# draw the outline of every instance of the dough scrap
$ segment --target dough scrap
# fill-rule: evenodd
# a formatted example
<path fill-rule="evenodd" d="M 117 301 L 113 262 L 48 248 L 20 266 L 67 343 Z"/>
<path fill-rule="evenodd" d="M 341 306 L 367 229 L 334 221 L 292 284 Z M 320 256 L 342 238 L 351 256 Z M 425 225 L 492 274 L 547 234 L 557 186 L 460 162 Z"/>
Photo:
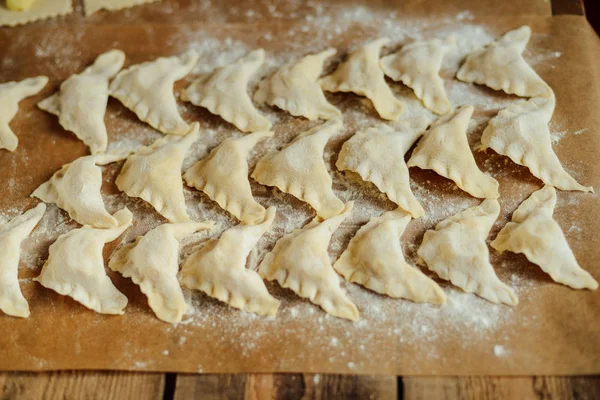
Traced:
<path fill-rule="evenodd" d="M 242 222 L 253 224 L 263 220 L 265 216 L 265 208 L 254 200 L 248 178 L 247 156 L 254 146 L 260 141 L 272 136 L 274 132 L 266 131 L 260 131 L 238 138 L 227 138 L 205 158 L 199 161 L 184 173 L 184 178 L 188 185 L 192 186 L 206 193 L 212 200 L 217 202 L 223 209 L 229 212 Z"/>
<path fill-rule="evenodd" d="M 177 279 L 179 268 L 179 242 L 185 238 L 200 230 L 211 229 L 214 225 L 212 220 L 198 223 L 192 222 L 188 223 L 164 224 L 152 229 L 143 236 L 139 236 L 135 241 L 124 246 L 114 253 L 109 262 L 108 267 L 113 270 L 132 280 L 148 298 L 148 304 L 158 318 L 166 322 L 174 324 L 180 322 L 187 309 L 183 293 Z"/>
<path fill-rule="evenodd" d="M 500 205 L 496 199 L 486 199 L 478 206 L 469 208 L 438 223 L 435 230 L 429 230 L 425 233 L 422 244 L 418 250 L 419 260 L 442 279 L 449 280 L 454 284 L 468 293 L 474 293 L 487 300 L 494 303 L 502 303 L 513 306 L 518 304 L 518 299 L 512 289 L 499 280 L 489 260 L 489 251 L 485 241 L 500 212 Z"/>
<path fill-rule="evenodd" d="M 464 82 L 482 84 L 496 90 L 502 90 L 509 94 L 513 94 L 523 97 L 543 97 L 548 98 L 553 96 L 552 90 L 523 58 L 522 54 L 531 36 L 531 29 L 527 26 L 523 26 L 517 29 L 507 32 L 502 38 L 482 49 L 476 51 L 467 56 L 466 60 L 457 73 L 457 78 Z"/>
<path fill-rule="evenodd" d="M 102 172 L 99 166 L 122 160 L 128 156 L 129 152 L 121 153 L 104 153 L 81 157 L 71 163 L 66 164 L 47 181 L 38 187 L 31 195 L 47 203 L 54 203 L 67 212 L 72 219 L 83 225 L 87 225 L 98 228 L 109 228 L 118 226 L 118 221 L 106 211 L 101 194 L 102 178 Z"/>
<path fill-rule="evenodd" d="M 171 135 L 159 139 L 149 146 L 143 147 L 128 158 L 115 182 L 118 188 L 131 197 L 139 197 L 151 204 L 157 212 L 171 222 L 188 222 L 190 219 L 187 213 L 183 189 L 181 174 L 182 163 L 189 148 L 199 137 L 199 126 L 197 122 L 191 125 L 191 131 L 185 136 L 177 136 Z"/>
<path fill-rule="evenodd" d="M 265 256 L 258 268 L 258 272 L 261 277 L 270 281 L 276 280 L 282 287 L 291 289 L 300 296 L 308 299 L 331 315 L 355 321 L 359 319 L 359 313 L 356 307 L 340 287 L 340 281 L 331 264 L 328 252 L 329 243 L 333 233 L 352 210 L 353 202 L 347 202 L 342 213 L 333 217 L 320 222 L 316 219 L 302 228 L 295 230 L 277 241 L 273 250 Z"/>
<path fill-rule="evenodd" d="M 404 159 L 405 154 L 422 134 L 422 131 L 404 127 L 400 128 L 393 128 L 385 124 L 381 124 L 358 132 L 343 144 L 335 166 L 341 171 L 349 170 L 358 173 L 363 180 L 371 182 L 392 201 L 416 218 L 423 216 L 425 212 L 411 191 L 409 179 L 409 171 Z"/>
<path fill-rule="evenodd" d="M 206 108 L 212 113 L 235 125 L 238 129 L 244 132 L 268 131 L 271 127 L 271 122 L 256 109 L 248 93 L 248 85 L 250 80 L 264 63 L 266 53 L 260 48 L 233 63 L 216 69 L 213 73 L 202 77 L 193 82 L 181 95 L 182 100 L 188 101 L 195 105 Z"/>
<path fill-rule="evenodd" d="M 320 79 L 319 83 L 324 90 L 331 92 L 351 92 L 368 98 L 373 104 L 380 117 L 387 120 L 398 120 L 404 108 L 404 103 L 395 97 L 392 91 L 386 82 L 384 74 L 379 65 L 379 58 L 380 50 L 390 42 L 390 38 L 380 38 L 363 46 L 349 55 L 346 61 L 339 65 L 334 73 Z"/>
<path fill-rule="evenodd" d="M 28 318 L 30 313 L 28 304 L 20 289 L 18 275 L 18 270 L 20 255 L 20 249 L 22 241 L 26 238 L 40 221 L 46 209 L 46 205 L 40 202 L 37 206 L 14 218 L 10 222 L 0 225 L 0 310 L 9 315 L 24 318 Z"/>
<path fill-rule="evenodd" d="M 38 93 L 44 88 L 48 81 L 48 77 L 44 76 L 40 76 L 33 78 L 28 78 L 18 82 L 9 82 L 0 84 L 0 149 L 6 149 L 13 152 L 17 147 L 18 143 L 18 138 L 11 129 L 9 125 L 10 122 L 18 112 L 18 103 L 25 98 L 32 96 Z"/>
<path fill-rule="evenodd" d="M 426 302 L 439 305 L 446 301 L 446 297 L 439 285 L 416 268 L 408 264 L 405 260 L 400 241 L 402 235 L 411 218 L 410 214 L 399 208 L 385 213 L 378 217 L 373 217 L 366 225 L 362 226 L 351 240 L 347 248 L 334 264 L 334 269 L 350 282 L 356 283 L 376 292 L 397 298 L 403 298 L 418 302 Z"/>
<path fill-rule="evenodd" d="M 431 169 L 443 177 L 453 180 L 459 188 L 477 198 L 499 198 L 498 185 L 496 180 L 479 170 L 469 146 L 466 133 L 473 110 L 473 106 L 462 106 L 454 114 L 439 118 L 425 134 L 418 144 L 407 164 L 410 167 L 416 166 L 422 169 Z"/>
<path fill-rule="evenodd" d="M 548 126 L 553 114 L 556 99 L 552 97 L 548 99 L 540 98 L 534 98 L 527 100 L 519 100 L 498 113 L 489 123 L 481 137 L 481 151 L 490 148 L 502 155 L 508 156 L 515 163 L 527 167 L 532 174 L 547 184 L 562 190 L 572 190 L 593 192 L 593 188 L 582 186 L 564 170 L 552 148 L 550 132 Z"/>
<path fill-rule="evenodd" d="M 29 23 L 43 19 L 56 17 L 68 14 L 73 11 L 72 4 L 72 0 L 36 0 L 28 10 L 24 11 L 12 11 L 8 9 L 4 1 L 0 2 L 0 26 L 8 26 L 10 27 Z"/>
<path fill-rule="evenodd" d="M 258 274 L 254 271 L 245 267 L 248 255 L 261 237 L 270 227 L 274 219 L 276 211 L 275 207 L 268 207 L 263 221 L 255 225 L 240 224 L 225 231 L 220 238 L 205 244 L 202 248 L 191 255 L 185 262 L 180 273 L 180 281 L 182 286 L 203 292 L 210 296 L 241 310 L 262 315 L 275 315 L 281 303 L 269 294 L 264 283 Z"/>
<path fill-rule="evenodd" d="M 282 149 L 266 155 L 259 160 L 252 174 L 252 178 L 263 185 L 277 187 L 283 192 L 291 194 L 297 198 L 308 203 L 316 210 L 319 217 L 329 218 L 338 214 L 344 210 L 344 203 L 336 196 L 332 189 L 332 180 L 328 173 L 323 158 L 323 152 L 326 144 L 331 137 L 343 129 L 342 119 L 336 118 L 300 134 L 290 143 Z"/>
<path fill-rule="evenodd" d="M 126 107 L 134 112 L 140 120 L 146 122 L 154 128 L 165 134 L 185 135 L 193 128 L 183 120 L 178 111 L 176 99 L 173 93 L 173 86 L 175 82 L 185 77 L 196 64 L 200 56 L 197 52 L 191 50 L 178 56 L 159 58 L 153 61 L 134 65 L 120 72 L 112 82 L 110 86 L 110 95 L 116 98 Z"/>
<path fill-rule="evenodd" d="M 33 279 L 47 288 L 51 289 L 62 295 L 69 296 L 86 307 L 99 313 L 108 314 L 123 314 L 123 310 L 127 304 L 127 297 L 118 290 L 107 275 L 104 267 L 103 252 L 104 245 L 118 238 L 132 224 L 132 213 L 125 208 L 116 212 L 114 216 L 120 224 L 116 227 L 107 229 L 99 229 L 88 226 L 72 230 L 62 235 L 50 246 L 48 259 L 44 265 L 39 276 Z"/>
<path fill-rule="evenodd" d="M 102 9 L 113 11 L 124 9 L 143 4 L 160 1 L 162 0 L 84 0 L 84 5 L 85 15 L 88 16 Z"/>
<path fill-rule="evenodd" d="M 557 200 L 555 188 L 547 184 L 545 187 L 535 192 L 517 208 L 512 217 L 512 222 L 507 223 L 490 245 L 500 253 L 507 251 L 524 254 L 529 261 L 537 265 L 555 281 L 576 289 L 586 289 L 597 290 L 598 282 L 586 271 L 580 267 L 559 225 L 552 217 Z"/>
<path fill-rule="evenodd" d="M 327 120 L 341 116 L 341 111 L 328 102 L 321 87 L 317 82 L 322 72 L 324 62 L 337 52 L 332 48 L 322 52 L 306 56 L 295 63 L 284 66 L 268 78 L 260 82 L 259 87 L 253 98 L 259 104 L 268 104 L 284 110 L 297 117 L 302 116 L 312 121 L 320 119 Z"/>
<path fill-rule="evenodd" d="M 62 127 L 72 132 L 90 148 L 92 155 L 106 150 L 108 142 L 107 132 L 104 120 L 108 99 L 108 88 L 109 80 L 115 76 L 122 67 L 125 60 L 125 54 L 119 50 L 112 50 L 98 56 L 92 65 L 79 74 L 75 74 L 62 83 L 58 92 L 38 103 L 39 108 L 57 116 Z"/>
<path fill-rule="evenodd" d="M 400 81 L 412 89 L 417 97 L 422 101 L 426 108 L 438 114 L 447 114 L 453 110 L 444 88 L 444 81 L 439 75 L 444 55 L 455 47 L 455 36 L 450 36 L 447 40 L 435 39 L 414 42 L 403 46 L 401 50 L 393 54 L 383 57 L 380 62 L 381 67 L 385 75 L 396 81 Z"/>

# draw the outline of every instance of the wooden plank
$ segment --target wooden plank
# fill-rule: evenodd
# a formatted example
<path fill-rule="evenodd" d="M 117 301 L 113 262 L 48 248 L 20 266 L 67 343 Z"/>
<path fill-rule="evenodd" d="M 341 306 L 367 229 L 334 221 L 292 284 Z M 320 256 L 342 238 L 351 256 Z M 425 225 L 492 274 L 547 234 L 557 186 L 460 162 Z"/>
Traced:
<path fill-rule="evenodd" d="M 403 379 L 403 400 L 423 400 L 437 398 L 442 398 L 451 400 L 466 399 L 483 399 L 506 400 L 519 399 L 523 400 L 536 399 L 570 399 L 591 400 L 600 398 L 600 377 L 441 377 L 437 378 L 421 377 L 408 377 Z"/>
<path fill-rule="evenodd" d="M 307 399 L 336 399 L 340 398 L 397 399 L 397 379 L 394 375 L 389 377 L 300 374 L 239 374 L 217 375 L 184 375 L 180 374 L 177 378 L 175 393 L 175 400 L 192 399 L 238 399 L 242 398 L 247 400 L 300 398 Z"/>
<path fill-rule="evenodd" d="M 551 3 L 552 15 L 585 15 L 585 9 L 583 0 L 552 0 Z"/>
<path fill-rule="evenodd" d="M 36 399 L 116 399 L 162 399 L 164 390 L 164 374 L 158 373 L 104 372 L 77 371 L 79 372 L 64 371 L 60 372 L 38 373 L 0 373 L 0 399 L 5 400 L 17 399 L 21 400 Z"/>

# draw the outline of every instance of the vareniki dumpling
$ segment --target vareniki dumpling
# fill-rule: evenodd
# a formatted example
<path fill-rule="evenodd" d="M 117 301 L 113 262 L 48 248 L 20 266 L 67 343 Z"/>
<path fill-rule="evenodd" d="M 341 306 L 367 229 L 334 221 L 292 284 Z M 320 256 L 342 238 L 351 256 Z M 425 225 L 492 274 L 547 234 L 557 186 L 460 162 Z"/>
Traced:
<path fill-rule="evenodd" d="M 358 321 L 359 315 L 357 308 L 341 289 L 339 279 L 331 264 L 328 252 L 328 247 L 333 233 L 352 210 L 353 202 L 348 202 L 342 213 L 321 222 L 314 220 L 301 229 L 297 229 L 277 241 L 272 251 L 268 253 L 258 267 L 258 273 L 265 279 L 272 281 L 276 280 L 282 287 L 291 289 L 299 295 L 322 307 L 327 313 L 337 317 Z"/>
<path fill-rule="evenodd" d="M 553 213 L 556 203 L 556 190 L 551 186 L 547 186 L 535 192 L 517 208 L 513 214 L 512 219 L 498 234 L 491 246 L 500 253 L 507 251 L 524 254 L 530 262 L 535 263 L 555 281 L 576 289 L 598 289 L 598 283 L 589 273 L 580 267 L 559 225 L 553 218 Z"/>
<path fill-rule="evenodd" d="M 199 223 L 191 222 L 187 223 L 163 224 L 151 230 L 144 235 L 137 238 L 135 242 L 126 245 L 119 249 L 111 258 L 108 266 L 112 270 L 132 279 L 134 283 L 140 286 L 140 290 L 147 296 L 149 305 L 159 319 L 171 323 L 179 323 L 187 309 L 183 294 L 177 278 L 179 267 L 179 242 L 186 237 L 198 231 L 212 228 L 214 224 L 211 220 Z"/>
<path fill-rule="evenodd" d="M 347 59 L 331 74 L 320 79 L 320 84 L 323 89 L 330 92 L 351 92 L 369 98 L 381 118 L 388 120 L 398 120 L 403 110 L 404 103 L 396 98 L 385 80 L 385 76 L 379 65 L 379 56 L 381 48 L 390 42 L 389 38 L 380 38 L 361 47 L 349 55 Z"/>
<path fill-rule="evenodd" d="M 362 226 L 351 240 L 347 248 L 334 264 L 334 269 L 348 281 L 362 285 L 376 292 L 397 298 L 403 298 L 417 302 L 426 302 L 434 304 L 443 304 L 446 298 L 445 294 L 436 282 L 429 278 L 418 269 L 410 265 L 405 261 L 400 239 L 406 227 L 411 220 L 411 215 L 400 209 L 386 212 L 381 216 L 372 218 L 366 225 Z"/>
<path fill-rule="evenodd" d="M 35 280 L 45 287 L 53 290 L 62 295 L 71 297 L 86 307 L 99 313 L 110 314 L 123 314 L 123 310 L 127 304 L 127 297 L 118 290 L 107 275 L 104 267 L 103 250 L 105 244 L 118 238 L 132 224 L 132 213 L 125 208 L 116 212 L 114 216 L 118 222 L 118 226 L 106 229 L 99 229 L 88 226 L 72 230 L 62 235 L 50 246 L 48 259 L 44 265 L 40 274 Z"/>
<path fill-rule="evenodd" d="M 21 243 L 31 232 L 39 222 L 43 216 L 46 209 L 46 205 L 42 203 L 22 214 L 14 218 L 10 222 L 0 225 L 0 311 L 12 316 L 26 318 L 30 315 L 28 303 L 23 296 L 19 286 L 18 271 Z"/>
<path fill-rule="evenodd" d="M 343 126 L 341 119 L 336 118 L 300 134 L 289 144 L 281 150 L 266 155 L 259 160 L 251 177 L 262 185 L 278 187 L 283 192 L 291 194 L 299 199 L 308 203 L 317 211 L 317 215 L 323 218 L 328 218 L 336 215 L 343 211 L 345 205 L 334 193 L 332 187 L 332 180 L 328 173 L 323 157 L 324 148 L 330 137 L 342 130 Z"/>
<path fill-rule="evenodd" d="M 281 303 L 269 294 L 262 279 L 254 270 L 246 268 L 247 257 L 263 234 L 271 227 L 276 211 L 274 207 L 270 207 L 266 212 L 263 221 L 254 225 L 240 224 L 225 231 L 220 238 L 206 243 L 201 249 L 190 255 L 183 265 L 180 275 L 180 281 L 183 286 L 188 288 L 202 291 L 208 295 L 246 312 L 251 312 L 261 315 L 274 315 Z"/>
<path fill-rule="evenodd" d="M 92 155 L 106 150 L 108 142 L 107 132 L 104 120 L 109 95 L 108 90 L 109 80 L 115 76 L 122 67 L 125 60 L 125 54 L 119 50 L 112 50 L 97 57 L 94 63 L 79 74 L 73 75 L 61 84 L 60 91 L 38 103 L 39 108 L 59 117 L 59 121 L 62 127 L 72 132 L 89 147 Z"/>
<path fill-rule="evenodd" d="M 302 116 L 310 120 L 322 119 L 327 120 L 340 116 L 341 111 L 328 102 L 321 87 L 317 81 L 322 72 L 324 61 L 336 53 L 336 49 L 329 49 L 322 52 L 306 56 L 295 63 L 283 66 L 270 77 L 261 81 L 253 99 L 260 104 L 266 103 L 286 111 L 295 116 Z"/>

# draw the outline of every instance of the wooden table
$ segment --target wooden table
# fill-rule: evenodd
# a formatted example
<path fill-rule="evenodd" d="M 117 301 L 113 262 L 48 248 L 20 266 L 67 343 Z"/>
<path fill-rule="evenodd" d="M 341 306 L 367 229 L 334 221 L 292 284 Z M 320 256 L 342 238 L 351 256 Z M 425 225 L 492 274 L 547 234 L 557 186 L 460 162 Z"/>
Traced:
<path fill-rule="evenodd" d="M 529 376 L 525 377 L 408 377 L 386 376 L 354 376 L 307 374 L 211 374 L 201 375 L 165 373 L 143 373 L 108 371 L 99 372 L 87 371 L 64 371 L 44 373 L 0 373 L 0 400 L 11 399 L 177 399 L 199 398 L 204 400 L 219 399 L 307 398 L 312 399 L 344 398 L 393 399 L 465 399 L 469 398 L 506 400 L 521 399 L 600 399 L 600 376 L 580 377 Z M 567 14 L 584 15 L 582 0 L 552 0 L 552 11 L 554 15 Z"/>

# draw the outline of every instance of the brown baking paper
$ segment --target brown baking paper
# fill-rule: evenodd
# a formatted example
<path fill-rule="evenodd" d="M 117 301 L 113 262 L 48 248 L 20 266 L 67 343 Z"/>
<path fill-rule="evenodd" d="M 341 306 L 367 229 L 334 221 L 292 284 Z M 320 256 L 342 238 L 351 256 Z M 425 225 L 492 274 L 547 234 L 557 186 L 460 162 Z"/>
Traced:
<path fill-rule="evenodd" d="M 191 311 L 179 325 L 169 325 L 156 319 L 138 288 L 131 281 L 109 271 L 109 276 L 130 301 L 123 316 L 101 316 L 29 279 L 38 275 L 55 236 L 78 226 L 52 205 L 34 234 L 24 242 L 20 274 L 22 290 L 30 305 L 31 317 L 23 320 L 0 314 L 0 370 L 108 369 L 189 372 L 298 372 L 366 374 L 443 375 L 600 374 L 600 296 L 598 291 L 574 290 L 555 283 L 521 255 L 490 253 L 499 278 L 515 288 L 520 300 L 518 307 L 498 306 L 439 281 L 450 300 L 441 308 L 382 297 L 357 286 L 342 283 L 361 312 L 361 320 L 354 323 L 327 316 L 321 309 L 270 283 L 269 291 L 283 302 L 275 320 L 245 314 L 198 293 L 186 293 Z M 242 43 L 249 49 L 263 47 L 271 58 L 285 62 L 332 45 L 340 50 L 328 70 L 352 47 L 378 35 L 384 20 L 372 15 L 398 18 L 390 29 L 406 27 L 408 31 L 434 37 L 468 25 L 484 27 L 486 33 L 496 36 L 526 23 L 535 32 L 525 56 L 556 92 L 557 105 L 551 128 L 556 137 L 564 135 L 554 148 L 565 166 L 581 183 L 600 188 L 600 139 L 597 133 L 600 126 L 600 43 L 583 17 L 550 17 L 546 2 L 527 2 L 523 5 L 500 0 L 494 13 L 475 0 L 442 7 L 443 2 L 428 2 L 429 16 L 424 20 L 416 0 L 386 11 L 382 1 L 365 10 L 354 3 L 333 2 L 319 10 L 316 3 L 284 5 L 275 10 L 260 2 L 234 3 L 212 9 L 183 1 L 149 5 L 117 13 L 99 13 L 85 20 L 79 15 L 0 31 L 0 82 L 44 74 L 50 76 L 50 84 L 38 95 L 23 101 L 11 125 L 21 141 L 15 153 L 0 150 L 0 208 L 4 221 L 37 203 L 27 196 L 63 164 L 87 153 L 84 145 L 58 125 L 57 118 L 34 107 L 38 101 L 53 93 L 64 79 L 88 66 L 98 54 L 116 47 L 127 53 L 127 65 L 182 52 L 193 42 L 206 51 L 196 72 L 185 80 L 189 81 L 221 52 L 226 53 Z M 558 192 L 559 201 L 555 214 L 578 260 L 596 279 L 600 279 L 598 222 L 600 205 L 597 194 Z M 403 238 L 407 258 L 411 263 L 424 232 L 444 218 L 479 202 L 432 172 L 412 168 L 410 182 L 429 215 L 411 223 Z M 500 180 L 502 213 L 489 238 L 493 238 L 521 202 L 543 185 L 526 170 L 491 151 L 475 155 L 480 166 Z M 332 261 L 362 223 L 394 205 L 373 188 L 331 169 L 335 189 L 344 200 L 356 199 L 355 211 L 336 233 L 331 250 Z M 252 184 L 258 201 L 278 206 L 277 227 L 258 244 L 262 250 L 249 257 L 252 268 L 283 233 L 301 226 L 314 216 L 312 209 L 289 196 Z M 111 213 L 126 204 L 135 214 L 134 228 L 104 249 L 106 260 L 118 247 L 162 221 L 148 204 L 119 194 L 113 183 L 121 164 L 105 167 L 104 198 Z M 111 144 L 148 144 L 160 136 L 112 98 L 105 117 Z M 324 158 L 333 166 L 342 143 L 358 128 L 380 123 L 368 102 L 351 95 L 335 94 L 327 97 L 345 112 L 345 131 L 330 142 Z M 183 103 L 180 111 L 188 121 L 199 120 L 204 133 L 185 165 L 190 165 L 227 136 L 236 134 L 232 127 L 202 109 Z M 273 145 L 261 144 L 250 159 L 251 167 L 263 152 L 284 143 L 314 124 L 272 109 L 260 109 L 275 121 Z M 236 223 L 205 196 L 186 187 L 187 202 L 194 219 L 217 218 L 217 234 Z M 517 98 L 472 86 L 477 119 L 488 118 Z M 201 235 L 183 244 L 183 255 L 191 253 L 208 235 Z M 469 133 L 472 148 L 477 144 L 485 122 Z M 410 99 L 410 91 L 392 83 L 400 95 Z M 443 71 L 444 79 L 452 80 L 452 71 Z M 176 84 L 176 93 L 187 83 Z M 322 25 L 316 34 L 314 21 Z"/>

